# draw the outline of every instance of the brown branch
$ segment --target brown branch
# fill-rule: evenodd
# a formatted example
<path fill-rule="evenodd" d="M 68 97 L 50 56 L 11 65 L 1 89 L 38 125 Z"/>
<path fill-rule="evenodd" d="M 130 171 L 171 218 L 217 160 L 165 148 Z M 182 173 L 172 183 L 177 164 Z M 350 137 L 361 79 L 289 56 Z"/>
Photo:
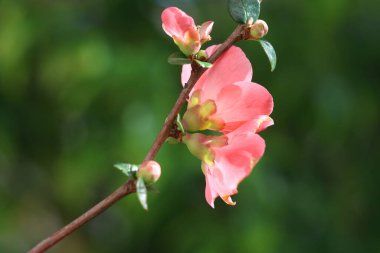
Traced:
<path fill-rule="evenodd" d="M 107 209 L 116 202 L 125 196 L 135 192 L 136 190 L 135 180 L 130 180 L 116 190 L 110 195 L 76 219 L 41 242 L 29 251 L 29 253 L 37 253 L 44 252 L 56 244 L 61 240 L 75 231 L 83 225 Z M 178 114 L 185 103 L 192 89 L 201 76 L 206 70 L 193 62 L 191 75 L 185 87 L 181 92 L 169 115 L 168 115 L 162 128 L 155 140 L 144 160 L 144 161 L 153 160 L 161 147 L 169 135 L 170 130 Z M 236 42 L 244 38 L 246 33 L 245 25 L 239 25 L 223 44 L 219 46 L 215 52 L 209 57 L 208 62 L 213 63 L 229 48 Z"/>
<path fill-rule="evenodd" d="M 125 196 L 130 194 L 136 192 L 135 180 L 130 180 L 124 184 L 103 200 L 97 204 L 89 210 L 77 218 L 69 224 L 59 230 L 41 242 L 27 253 L 37 253 L 44 252 L 64 238 L 95 217 L 107 209 L 113 204 Z"/>

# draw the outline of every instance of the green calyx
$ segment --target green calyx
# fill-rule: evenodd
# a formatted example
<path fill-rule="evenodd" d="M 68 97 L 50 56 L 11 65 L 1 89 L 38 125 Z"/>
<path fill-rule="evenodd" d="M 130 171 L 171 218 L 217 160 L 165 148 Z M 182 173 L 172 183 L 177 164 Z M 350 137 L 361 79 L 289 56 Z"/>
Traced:
<path fill-rule="evenodd" d="M 184 136 L 182 141 L 186 144 L 190 152 L 199 159 L 209 165 L 212 165 L 214 161 L 214 153 L 213 149 L 219 147 L 227 145 L 228 138 L 225 136 L 210 136 L 198 133 L 193 134 L 188 134 Z"/>
<path fill-rule="evenodd" d="M 209 129 L 209 130 L 220 131 L 224 126 L 224 122 L 221 120 L 213 116 L 217 109 L 215 102 L 212 100 L 207 100 L 201 104 L 200 92 L 199 90 L 194 92 L 189 101 L 188 108 L 183 117 L 182 122 L 184 129 L 191 132 Z"/>

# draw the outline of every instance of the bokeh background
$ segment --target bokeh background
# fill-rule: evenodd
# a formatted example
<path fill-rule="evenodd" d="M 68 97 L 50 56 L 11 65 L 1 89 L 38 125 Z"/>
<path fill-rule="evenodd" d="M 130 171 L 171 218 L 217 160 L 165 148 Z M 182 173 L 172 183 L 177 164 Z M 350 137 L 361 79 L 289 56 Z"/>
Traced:
<path fill-rule="evenodd" d="M 249 253 L 304 252 L 379 252 L 379 207 L 380 195 L 379 178 L 379 96 L 380 22 L 378 18 L 380 3 L 376 1 L 316 0 L 312 1 L 265 1 L 262 5 L 261 19 L 265 19 L 271 28 L 267 38 L 276 48 L 279 60 L 276 71 L 272 74 L 264 53 L 256 42 L 239 42 L 254 66 L 254 80 L 268 88 L 275 98 L 274 125 L 261 134 L 267 141 L 266 154 L 250 176 L 240 185 L 235 207 L 227 206 L 218 199 L 215 210 L 209 207 L 204 198 L 204 180 L 198 160 L 189 153 L 184 145 L 165 145 L 157 157 L 163 168 L 163 175 L 157 184 L 160 194 L 149 194 L 150 211 L 146 212 L 141 208 L 135 195 L 129 196 L 56 246 L 51 252 L 92 253 L 145 252 L 197 252 L 204 253 L 245 252 Z M 104 0 L 32 0 L 26 1 L 0 0 L 0 253 L 24 252 L 40 240 L 76 217 L 103 198 L 127 179 L 111 165 L 117 162 L 139 163 L 147 152 L 180 90 L 180 67 L 167 64 L 167 56 L 178 49 L 161 29 L 160 14 L 165 7 L 175 5 L 192 15 L 198 23 L 214 19 L 213 43 L 221 43 L 236 26 L 227 14 L 226 1 Z"/>

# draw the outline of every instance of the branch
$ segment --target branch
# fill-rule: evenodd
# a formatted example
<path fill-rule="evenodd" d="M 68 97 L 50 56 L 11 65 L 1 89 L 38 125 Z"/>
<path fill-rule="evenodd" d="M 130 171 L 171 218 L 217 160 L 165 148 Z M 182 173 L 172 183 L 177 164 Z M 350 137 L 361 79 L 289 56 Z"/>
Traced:
<path fill-rule="evenodd" d="M 120 187 L 107 197 L 89 210 L 70 223 L 42 241 L 28 252 L 31 253 L 37 253 L 44 252 L 72 233 L 107 209 L 116 202 L 122 198 L 132 193 L 136 192 L 135 180 L 130 180 Z M 192 72 L 188 82 L 182 90 L 178 98 L 171 111 L 167 117 L 163 126 L 143 161 L 153 160 L 161 147 L 169 135 L 170 130 L 178 114 L 185 103 L 193 87 L 206 70 L 193 62 L 192 68 Z M 246 36 L 245 29 L 246 25 L 239 25 L 227 39 L 223 44 L 219 46 L 215 52 L 209 57 L 208 62 L 213 63 L 228 49 L 236 42 L 242 39 Z"/>
<path fill-rule="evenodd" d="M 59 230 L 41 242 L 27 253 L 35 253 L 44 252 L 64 238 L 92 219 L 107 209 L 113 204 L 125 196 L 130 194 L 136 192 L 135 180 L 130 180 L 121 186 L 111 194 L 103 200 L 86 212 L 73 221 L 69 224 Z"/>

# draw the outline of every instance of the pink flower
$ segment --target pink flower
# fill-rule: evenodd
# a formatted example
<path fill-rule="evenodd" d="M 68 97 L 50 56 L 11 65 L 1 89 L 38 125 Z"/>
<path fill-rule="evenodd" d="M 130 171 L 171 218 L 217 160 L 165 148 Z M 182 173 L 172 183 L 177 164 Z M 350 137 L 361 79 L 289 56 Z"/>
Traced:
<path fill-rule="evenodd" d="M 182 120 L 185 130 L 192 132 L 193 131 L 211 130 L 223 133 L 223 135 L 215 136 L 210 136 L 199 133 L 185 135 L 182 140 L 188 147 L 191 153 L 202 161 L 202 170 L 206 179 L 206 188 L 205 193 L 207 202 L 214 208 L 214 200 L 220 196 L 227 204 L 235 205 L 230 196 L 237 193 L 237 188 L 240 182 L 251 173 L 254 166 L 263 155 L 265 148 L 265 142 L 257 133 L 272 125 L 273 121 L 269 116 L 273 109 L 273 99 L 270 93 L 261 85 L 251 82 L 252 74 L 252 66 L 240 48 L 236 47 L 231 47 L 200 78 L 191 91 L 187 109 Z M 182 84 L 185 85 L 191 75 L 191 65 L 184 65 L 182 72 Z M 213 46 L 205 50 L 209 56 L 216 50 L 217 46 Z"/>
<path fill-rule="evenodd" d="M 263 155 L 265 148 L 265 142 L 257 133 L 274 123 L 268 116 L 257 119 L 253 120 L 247 122 L 232 132 L 221 136 L 209 136 L 197 133 L 184 136 L 183 141 L 188 147 L 191 153 L 201 159 L 202 163 L 202 170 L 206 179 L 206 186 L 205 193 L 206 199 L 210 206 L 214 208 L 214 201 L 218 196 L 226 203 L 230 205 L 235 205 L 230 196 L 238 193 L 237 188 L 240 182 L 251 173 L 253 168 Z"/>
<path fill-rule="evenodd" d="M 214 63 L 212 67 L 205 72 L 195 85 L 190 95 L 188 106 L 183 118 L 183 124 L 186 130 L 191 131 L 205 130 L 206 129 L 228 133 L 239 127 L 248 121 L 270 115 L 273 109 L 273 99 L 270 93 L 261 85 L 251 82 L 252 74 L 252 68 L 250 63 L 241 49 L 234 46 L 227 51 Z M 182 84 L 185 85 L 189 78 L 191 73 L 191 65 L 184 65 L 182 71 Z M 212 46 L 205 50 L 209 56 L 216 50 L 217 46 Z"/>
<path fill-rule="evenodd" d="M 210 34 L 212 29 L 213 23 L 212 21 L 205 22 L 199 27 L 196 26 L 194 21 L 192 17 L 188 16 L 186 13 L 175 7 L 169 7 L 164 10 L 161 16 L 163 29 L 168 35 L 172 37 L 175 43 L 186 56 L 196 54 L 200 49 L 202 44 L 210 40 L 211 39 Z"/>

